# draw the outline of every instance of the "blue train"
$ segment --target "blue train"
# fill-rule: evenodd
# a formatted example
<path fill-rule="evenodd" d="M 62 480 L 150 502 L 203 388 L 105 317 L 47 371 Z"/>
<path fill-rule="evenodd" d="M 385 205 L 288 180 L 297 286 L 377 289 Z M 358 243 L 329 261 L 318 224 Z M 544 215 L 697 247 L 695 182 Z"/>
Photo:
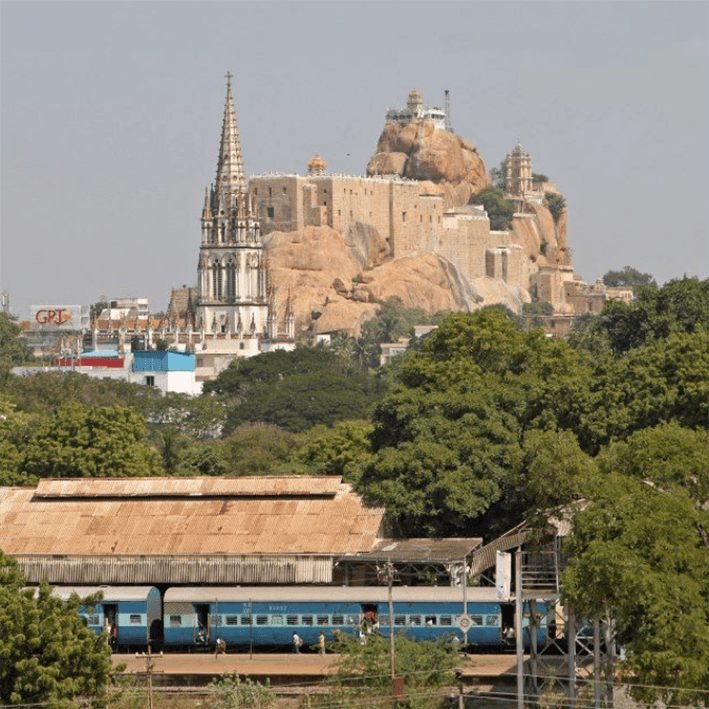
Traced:
<path fill-rule="evenodd" d="M 106 629 L 116 649 L 144 647 L 148 644 L 178 650 L 215 647 L 219 638 L 231 648 L 269 648 L 290 646 L 295 631 L 307 646 L 317 644 L 321 631 L 330 642 L 343 633 L 378 632 L 389 635 L 390 621 L 387 587 L 169 587 L 162 596 L 156 587 L 97 587 L 55 587 L 53 594 L 66 598 L 74 592 L 82 598 L 101 590 L 105 597 L 96 607 L 80 609 L 90 627 L 99 633 Z M 465 606 L 461 587 L 393 587 L 392 592 L 394 629 L 418 640 L 431 640 L 447 635 L 471 646 L 491 649 L 515 646 L 515 640 L 509 631 L 514 627 L 514 604 L 498 602 L 494 588 L 472 587 L 467 589 Z M 547 642 L 547 608 L 541 601 L 537 606 L 537 644 L 541 649 Z M 530 645 L 529 606 L 525 603 L 522 623 L 525 645 Z"/>
<path fill-rule="evenodd" d="M 115 647 L 147 647 L 148 643 L 161 640 L 162 634 L 162 601 L 160 592 L 156 587 L 146 586 L 57 586 L 52 589 L 52 595 L 67 600 L 74 592 L 82 599 L 102 591 L 103 599 L 94 606 L 80 608 L 79 613 L 85 617 L 89 628 L 99 634 L 104 630 L 111 645 Z"/>

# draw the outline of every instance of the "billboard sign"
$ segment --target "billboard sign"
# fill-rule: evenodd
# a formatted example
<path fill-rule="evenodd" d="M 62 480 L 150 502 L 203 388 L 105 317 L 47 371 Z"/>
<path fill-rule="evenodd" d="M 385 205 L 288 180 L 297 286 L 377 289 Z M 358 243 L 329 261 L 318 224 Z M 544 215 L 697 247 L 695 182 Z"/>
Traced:
<path fill-rule="evenodd" d="M 64 330 L 71 331 L 89 328 L 89 307 L 78 305 L 31 305 L 30 310 L 30 325 L 31 329 L 52 330 Z"/>

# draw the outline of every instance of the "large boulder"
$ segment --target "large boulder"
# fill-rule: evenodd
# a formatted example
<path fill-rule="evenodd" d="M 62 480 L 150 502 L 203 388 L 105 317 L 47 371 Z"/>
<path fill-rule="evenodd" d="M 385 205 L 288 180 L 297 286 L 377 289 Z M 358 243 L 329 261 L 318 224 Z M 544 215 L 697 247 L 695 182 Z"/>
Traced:
<path fill-rule="evenodd" d="M 436 129 L 432 120 L 414 120 L 403 126 L 392 123 L 386 124 L 377 144 L 377 152 L 368 163 L 367 175 L 396 175 L 440 185 L 447 202 L 452 206 L 466 205 L 471 195 L 490 185 L 484 162 L 471 142 L 446 130 Z"/>

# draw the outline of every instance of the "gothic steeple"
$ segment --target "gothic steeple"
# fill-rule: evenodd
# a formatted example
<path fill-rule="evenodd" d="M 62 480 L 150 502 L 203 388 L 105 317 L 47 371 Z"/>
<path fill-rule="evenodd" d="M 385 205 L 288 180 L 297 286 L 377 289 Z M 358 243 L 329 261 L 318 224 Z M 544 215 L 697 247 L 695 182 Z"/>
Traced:
<path fill-rule="evenodd" d="M 225 199 L 226 195 L 242 195 L 246 193 L 246 188 L 239 135 L 238 131 L 231 84 L 232 74 L 227 71 L 227 93 L 224 112 L 216 180 L 216 191 L 217 197 L 222 203 L 230 204 L 231 200 Z"/>

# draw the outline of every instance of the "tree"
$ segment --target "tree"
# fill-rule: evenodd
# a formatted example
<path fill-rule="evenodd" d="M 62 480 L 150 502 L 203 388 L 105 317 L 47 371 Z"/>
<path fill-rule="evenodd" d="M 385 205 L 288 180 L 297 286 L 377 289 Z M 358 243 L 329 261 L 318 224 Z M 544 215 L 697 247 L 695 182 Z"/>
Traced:
<path fill-rule="evenodd" d="M 367 496 L 384 503 L 402 534 L 439 536 L 472 535 L 488 536 L 521 521 L 524 511 L 517 491 L 525 438 L 532 430 L 576 430 L 586 415 L 589 402 L 589 371 L 581 365 L 579 357 L 563 342 L 546 339 L 540 331 L 522 332 L 517 319 L 502 308 L 485 308 L 473 314 L 452 314 L 422 342 L 420 348 L 403 359 L 396 371 L 398 382 L 375 408 L 372 419 L 372 458 L 365 464 L 357 486 Z"/>
<path fill-rule="evenodd" d="M 509 229 L 514 212 L 514 205 L 505 198 L 502 190 L 492 187 L 487 187 L 470 197 L 469 204 L 475 204 L 482 205 L 487 213 L 490 220 L 490 229 L 498 231 L 503 231 Z"/>
<path fill-rule="evenodd" d="M 268 474 L 289 462 L 297 440 L 294 434 L 275 425 L 263 423 L 254 423 L 237 426 L 224 440 L 221 446 L 224 463 L 226 470 L 229 474 L 248 475 Z"/>
<path fill-rule="evenodd" d="M 559 221 L 566 208 L 566 200 L 562 195 L 554 192 L 547 192 L 545 195 L 545 204 L 549 210 L 556 225 Z"/>
<path fill-rule="evenodd" d="M 674 333 L 692 333 L 698 330 L 709 332 L 709 279 L 702 281 L 696 278 L 685 278 L 668 281 L 662 288 L 656 288 L 651 285 L 644 287 L 629 304 L 614 300 L 608 301 L 601 314 L 590 320 L 584 320 L 573 330 L 569 341 L 575 346 L 598 352 L 607 348 L 616 356 L 659 339 L 663 339 Z"/>
<path fill-rule="evenodd" d="M 634 290 L 649 286 L 657 287 L 657 283 L 651 274 L 642 272 L 629 266 L 625 266 L 622 270 L 610 270 L 605 273 L 602 280 L 607 287 L 626 287 L 633 288 Z"/>
<path fill-rule="evenodd" d="M 577 433 L 584 449 L 595 455 L 599 446 L 615 440 L 623 440 L 636 431 L 672 422 L 686 428 L 697 430 L 706 429 L 709 418 L 709 335 L 702 329 L 692 333 L 677 333 L 630 350 L 623 356 L 614 358 L 608 355 L 599 359 L 594 365 L 590 396 L 592 404 L 583 416 Z"/>
<path fill-rule="evenodd" d="M 0 313 L 0 370 L 8 371 L 11 367 L 35 361 L 34 357 L 30 349 L 20 336 L 21 328 L 17 323 L 15 318 L 5 313 Z"/>
<path fill-rule="evenodd" d="M 493 188 L 504 192 L 506 185 L 505 177 L 506 169 L 505 161 L 502 161 L 499 166 L 490 169 L 489 174 L 491 185 Z"/>
<path fill-rule="evenodd" d="M 98 636 L 86 627 L 86 621 L 78 615 L 78 608 L 86 603 L 97 602 L 98 597 L 81 601 L 76 595 L 65 601 L 52 597 L 50 586 L 42 584 L 35 598 L 33 590 L 22 590 L 25 581 L 14 559 L 0 552 L 0 692 L 0 701 L 4 706 L 19 705 L 39 705 L 48 709 L 56 709 L 80 705 L 102 707 L 106 705 L 106 689 L 112 673 L 111 653 L 105 636 Z"/>
<path fill-rule="evenodd" d="M 366 635 L 366 643 L 362 644 L 358 638 L 350 634 L 343 634 L 333 649 L 341 654 L 335 676 L 330 680 L 331 690 L 318 703 L 343 706 L 354 705 L 364 700 L 367 705 L 390 705 L 392 692 L 391 671 L 390 638 L 373 633 Z M 403 695 L 397 699 L 397 706 L 413 709 L 426 709 L 436 705 L 442 698 L 442 690 L 451 686 L 455 677 L 453 670 L 460 661 L 457 654 L 459 643 L 453 640 L 453 635 L 433 642 L 414 640 L 399 632 L 395 637 L 395 675 L 403 679 Z"/>
<path fill-rule="evenodd" d="M 147 430 L 143 419 L 130 409 L 123 407 L 89 407 L 79 404 L 68 404 L 57 410 L 39 425 L 36 432 L 27 445 L 23 463 L 23 472 L 39 477 L 119 477 L 158 475 L 161 471 L 160 456 L 147 442 Z"/>
<path fill-rule="evenodd" d="M 709 528 L 709 513 L 683 492 L 659 489 L 645 481 L 613 472 L 605 475 L 601 485 L 588 486 L 586 507 L 575 515 L 572 532 L 565 547 L 571 561 L 563 576 L 562 585 L 564 598 L 581 616 L 613 620 L 618 641 L 625 650 L 626 658 L 618 668 L 625 679 L 632 682 L 631 693 L 647 704 L 660 699 L 669 705 L 707 703 L 706 689 L 709 679 L 709 546 L 705 531 Z M 669 477 L 682 474 L 678 470 Z"/>
<path fill-rule="evenodd" d="M 354 482 L 359 477 L 361 466 L 371 459 L 369 436 L 372 431 L 371 423 L 365 420 L 348 420 L 338 422 L 329 428 L 323 425 L 316 426 L 306 434 L 304 439 L 292 456 L 293 462 L 305 465 L 309 471 L 318 474 L 340 475 L 350 482 Z"/>
<path fill-rule="evenodd" d="M 15 407 L 4 396 L 0 395 L 0 486 L 8 486 L 28 484 L 34 484 L 36 480 L 23 474 L 23 451 L 30 437 L 31 423 L 31 417 L 16 412 Z"/>

